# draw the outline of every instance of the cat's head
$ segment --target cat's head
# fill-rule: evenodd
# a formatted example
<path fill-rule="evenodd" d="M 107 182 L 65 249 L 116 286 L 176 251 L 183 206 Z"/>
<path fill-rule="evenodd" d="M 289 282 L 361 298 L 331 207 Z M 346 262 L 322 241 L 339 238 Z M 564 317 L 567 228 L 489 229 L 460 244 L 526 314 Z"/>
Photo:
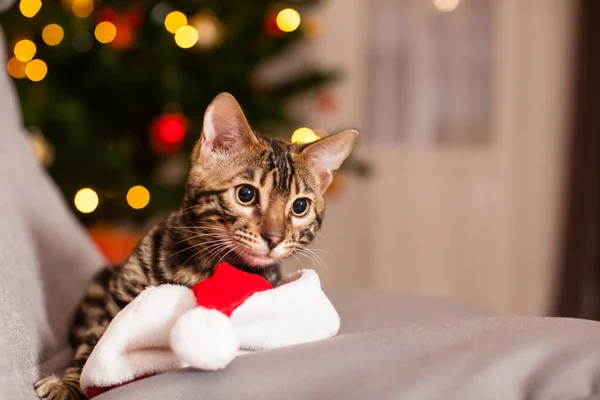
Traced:
<path fill-rule="evenodd" d="M 348 130 L 305 145 L 292 144 L 276 139 L 256 136 L 250 127 L 239 105 L 232 95 L 224 93 L 217 96 L 206 110 L 201 137 L 194 149 L 184 205 L 190 222 L 210 240 L 215 254 L 221 248 L 220 256 L 236 259 L 253 267 L 265 267 L 278 263 L 312 241 L 321 225 L 325 208 L 324 194 L 331 182 L 334 174 L 351 152 L 358 135 L 356 130 Z"/>

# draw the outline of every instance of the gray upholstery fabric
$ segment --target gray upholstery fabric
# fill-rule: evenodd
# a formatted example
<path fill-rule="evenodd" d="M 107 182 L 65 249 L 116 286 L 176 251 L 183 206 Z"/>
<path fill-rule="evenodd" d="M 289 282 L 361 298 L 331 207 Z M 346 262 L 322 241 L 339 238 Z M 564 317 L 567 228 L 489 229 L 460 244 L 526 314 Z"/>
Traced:
<path fill-rule="evenodd" d="M 188 370 L 164 374 L 129 384 L 99 396 L 97 400 L 136 399 L 154 400 L 173 399 L 183 400 L 242 399 L 280 400 L 289 399 L 324 399 L 507 400 L 569 400 L 600 399 L 600 323 L 581 320 L 542 318 L 508 318 L 475 316 L 471 311 L 443 305 L 438 301 L 400 295 L 371 293 L 332 293 L 331 298 L 341 314 L 342 330 L 340 335 L 329 340 L 240 356 L 224 370 L 210 373 Z"/>
<path fill-rule="evenodd" d="M 18 400 L 35 398 L 31 385 L 43 373 L 63 368 L 71 355 L 67 342 L 67 327 L 74 308 L 85 287 L 85 283 L 96 268 L 101 266 L 102 260 L 80 226 L 65 205 L 55 186 L 38 166 L 26 137 L 22 131 L 12 86 L 3 68 L 0 72 L 0 309 L 0 399 Z M 0 36 L 0 64 L 4 65 L 4 38 Z"/>

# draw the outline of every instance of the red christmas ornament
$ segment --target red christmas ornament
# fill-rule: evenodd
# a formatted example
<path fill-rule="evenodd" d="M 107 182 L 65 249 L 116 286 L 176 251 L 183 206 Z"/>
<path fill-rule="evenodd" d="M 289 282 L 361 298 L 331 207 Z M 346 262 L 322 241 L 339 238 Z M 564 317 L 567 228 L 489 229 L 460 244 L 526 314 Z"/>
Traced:
<path fill-rule="evenodd" d="M 278 12 L 274 12 L 269 14 L 265 20 L 265 29 L 268 34 L 273 37 L 280 37 L 284 35 L 285 34 L 277 25 L 276 19 L 277 19 Z"/>
<path fill-rule="evenodd" d="M 143 20 L 143 13 L 140 7 L 134 5 L 134 6 L 129 7 L 123 14 L 123 18 L 134 28 L 139 28 Z"/>
<path fill-rule="evenodd" d="M 115 38 L 108 44 L 117 49 L 126 49 L 131 48 L 134 42 L 134 30 L 132 27 L 132 25 L 122 18 L 118 18 L 114 23 L 117 31 Z"/>
<path fill-rule="evenodd" d="M 151 143 L 154 150 L 158 153 L 165 154 L 169 154 L 179 150 L 183 142 L 188 123 L 186 117 L 180 114 L 166 114 L 155 119 L 151 126 Z"/>
<path fill-rule="evenodd" d="M 139 7 L 135 6 L 130 7 L 122 13 L 118 13 L 114 8 L 107 6 L 100 8 L 97 14 L 98 22 L 110 22 L 115 25 L 117 32 L 114 40 L 109 43 L 111 47 L 122 50 L 131 48 L 135 42 L 137 30 L 141 24 L 143 19 L 143 14 Z"/>
<path fill-rule="evenodd" d="M 115 10 L 111 7 L 106 6 L 101 8 L 100 8 L 97 14 L 98 22 L 109 22 L 114 23 L 117 18 L 117 14 Z"/>

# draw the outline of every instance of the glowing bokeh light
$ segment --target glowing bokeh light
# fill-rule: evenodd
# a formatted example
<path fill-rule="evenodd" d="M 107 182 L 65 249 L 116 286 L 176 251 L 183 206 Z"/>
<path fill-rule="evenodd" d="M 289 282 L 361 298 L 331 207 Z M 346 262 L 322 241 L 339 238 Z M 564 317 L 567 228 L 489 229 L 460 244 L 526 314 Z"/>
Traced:
<path fill-rule="evenodd" d="M 26 62 L 30 61 L 34 56 L 37 50 L 36 45 L 30 40 L 25 39 L 17 42 L 14 48 L 14 52 L 15 56 L 19 61 Z"/>
<path fill-rule="evenodd" d="M 169 32 L 173 33 L 177 33 L 179 29 L 187 25 L 187 17 L 181 12 L 177 11 L 173 11 L 168 14 L 165 18 L 164 23 L 165 27 Z"/>
<path fill-rule="evenodd" d="M 26 74 L 25 72 L 26 64 L 25 62 L 19 61 L 15 56 L 8 61 L 7 65 L 7 69 L 10 75 L 15 78 L 20 79 L 25 78 Z"/>
<path fill-rule="evenodd" d="M 129 206 L 135 209 L 141 209 L 145 207 L 149 204 L 150 198 L 150 194 L 148 190 L 144 187 L 140 185 L 138 185 L 129 189 L 126 196 L 126 199 Z"/>
<path fill-rule="evenodd" d="M 198 31 L 198 39 L 197 43 L 198 47 L 207 48 L 212 48 L 219 44 L 223 35 L 224 28 L 221 22 L 213 15 L 209 13 L 200 13 L 191 20 L 191 25 Z"/>
<path fill-rule="evenodd" d="M 299 27 L 301 20 L 300 14 L 296 10 L 289 8 L 280 11 L 277 15 L 276 22 L 279 29 L 285 32 L 291 32 L 295 30 Z"/>
<path fill-rule="evenodd" d="M 117 28 L 113 23 L 106 21 L 99 23 L 96 27 L 94 33 L 95 37 L 99 42 L 104 44 L 109 43 L 114 40 L 117 34 Z"/>
<path fill-rule="evenodd" d="M 75 208 L 82 213 L 91 213 L 97 208 L 99 203 L 99 199 L 97 193 L 93 190 L 89 188 L 83 188 L 76 193 L 74 200 Z"/>
<path fill-rule="evenodd" d="M 451 12 L 455 10 L 459 4 L 461 0 L 433 0 L 433 3 L 436 9 L 441 12 Z"/>
<path fill-rule="evenodd" d="M 71 6 L 72 11 L 77 17 L 81 18 L 85 18 L 89 16 L 93 11 L 94 7 L 93 0 L 73 0 Z"/>
<path fill-rule="evenodd" d="M 19 4 L 19 8 L 23 16 L 28 17 L 26 18 L 31 18 L 35 16 L 41 8 L 42 4 L 41 0 L 21 0 Z"/>
<path fill-rule="evenodd" d="M 291 139 L 292 143 L 304 144 L 313 142 L 321 138 L 315 134 L 314 131 L 307 127 L 303 127 L 296 130 L 293 134 Z"/>
<path fill-rule="evenodd" d="M 42 80 L 46 75 L 48 70 L 45 62 L 39 59 L 35 59 L 29 62 L 28 62 L 25 68 L 26 76 L 32 81 L 37 82 Z"/>
<path fill-rule="evenodd" d="M 49 24 L 43 29 L 42 34 L 42 38 L 45 43 L 50 46 L 54 46 L 60 43 L 64 37 L 64 32 L 61 26 L 54 24 Z"/>
<path fill-rule="evenodd" d="M 198 31 L 192 26 L 187 25 L 180 28 L 176 33 L 174 38 L 177 45 L 180 47 L 185 49 L 193 47 L 198 41 Z"/>

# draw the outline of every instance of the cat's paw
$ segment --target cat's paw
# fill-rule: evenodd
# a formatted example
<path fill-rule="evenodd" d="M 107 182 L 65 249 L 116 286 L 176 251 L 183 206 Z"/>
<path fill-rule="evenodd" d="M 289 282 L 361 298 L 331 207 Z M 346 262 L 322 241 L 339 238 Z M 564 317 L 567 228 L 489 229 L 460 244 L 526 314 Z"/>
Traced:
<path fill-rule="evenodd" d="M 34 389 L 37 396 L 43 400 L 85 400 L 86 398 L 79 389 L 68 384 L 58 377 L 55 376 L 51 376 L 40 380 L 34 384 Z"/>

